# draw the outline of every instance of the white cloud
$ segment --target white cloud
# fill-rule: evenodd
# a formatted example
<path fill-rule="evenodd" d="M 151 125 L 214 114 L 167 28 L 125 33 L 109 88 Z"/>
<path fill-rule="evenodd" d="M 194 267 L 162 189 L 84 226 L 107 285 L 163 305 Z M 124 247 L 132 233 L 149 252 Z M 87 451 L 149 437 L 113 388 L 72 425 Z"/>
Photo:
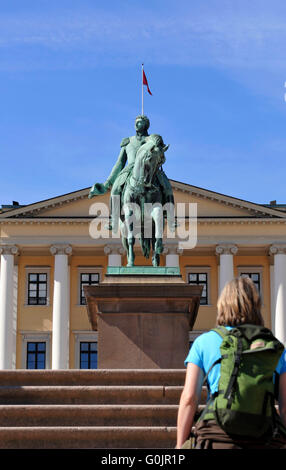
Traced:
<path fill-rule="evenodd" d="M 237 66 L 246 68 L 272 64 L 276 67 L 284 66 L 286 50 L 286 30 L 285 26 L 286 12 L 282 2 L 266 3 L 261 0 L 250 3 L 218 0 L 214 2 L 188 2 L 182 1 L 177 10 L 167 8 L 158 10 L 147 2 L 147 8 L 137 7 L 130 8 L 128 16 L 126 10 L 113 12 L 111 8 L 106 11 L 93 8 L 78 10 L 72 8 L 69 12 L 51 11 L 44 14 L 12 13 L 0 16 L 0 45 L 1 49 L 21 48 L 25 54 L 32 55 L 34 47 L 41 47 L 62 54 L 81 52 L 81 64 L 95 66 L 99 60 L 107 65 L 124 59 L 129 64 L 138 59 L 138 53 L 144 53 L 150 63 L 182 65 L 215 65 L 227 67 Z M 51 57 L 47 57 L 47 61 L 53 66 Z M 37 60 L 32 64 L 37 68 Z"/>
<path fill-rule="evenodd" d="M 138 67 L 138 61 L 144 61 L 147 65 L 194 67 L 199 66 L 219 69 L 256 94 L 267 96 L 281 108 L 284 104 L 284 83 L 286 76 L 286 4 L 280 0 L 251 0 L 209 0 L 205 2 L 198 0 L 182 0 L 146 1 L 142 7 L 136 2 L 117 0 L 106 7 L 98 8 L 98 1 L 71 2 L 70 8 L 60 8 L 54 0 L 49 0 L 50 8 L 43 11 L 12 10 L 0 16 L 0 71 L 71 70 L 82 69 L 86 70 L 104 66 L 115 67 Z"/>

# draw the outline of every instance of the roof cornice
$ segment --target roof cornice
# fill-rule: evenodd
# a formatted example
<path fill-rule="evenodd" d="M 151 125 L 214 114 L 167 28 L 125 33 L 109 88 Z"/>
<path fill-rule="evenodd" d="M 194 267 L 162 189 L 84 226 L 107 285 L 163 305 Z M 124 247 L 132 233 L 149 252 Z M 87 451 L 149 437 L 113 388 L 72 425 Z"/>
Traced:
<path fill-rule="evenodd" d="M 218 202 L 227 206 L 243 209 L 248 211 L 250 215 L 260 217 L 267 217 L 286 218 L 286 212 L 270 208 L 263 205 L 254 203 L 226 195 L 202 188 L 191 185 L 173 180 L 170 181 L 173 188 L 199 198 Z M 90 187 L 83 189 L 45 200 L 30 204 L 17 209 L 13 209 L 0 213 L 0 220 L 13 218 L 30 215 L 36 218 L 42 210 L 49 209 L 62 206 L 78 200 L 87 198 L 90 190 Z"/>
<path fill-rule="evenodd" d="M 267 217 L 267 215 L 284 218 L 286 217 L 286 213 L 278 210 L 266 207 L 263 205 L 240 199 L 220 193 L 209 190 L 184 183 L 173 180 L 170 180 L 173 188 L 186 192 L 196 197 L 200 197 L 201 198 L 219 202 L 227 206 L 248 210 L 250 212 L 263 215 Z"/>
<path fill-rule="evenodd" d="M 58 224 L 81 225 L 89 224 L 95 217 L 51 217 L 47 218 L 43 217 L 16 217 L 14 218 L 4 218 L 0 219 L 0 225 L 54 225 Z M 268 224 L 273 225 L 282 224 L 286 224 L 286 218 L 275 217 L 198 217 L 197 220 L 198 225 L 239 225 Z M 185 216 L 186 222 L 189 218 Z"/>

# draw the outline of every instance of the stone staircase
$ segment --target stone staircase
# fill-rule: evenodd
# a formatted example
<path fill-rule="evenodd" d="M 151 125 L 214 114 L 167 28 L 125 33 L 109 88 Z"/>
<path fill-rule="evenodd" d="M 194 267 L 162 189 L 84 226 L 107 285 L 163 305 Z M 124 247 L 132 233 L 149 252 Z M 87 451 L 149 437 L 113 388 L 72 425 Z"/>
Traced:
<path fill-rule="evenodd" d="M 85 449 L 89 448 L 114 449 L 155 448 L 174 449 L 176 441 L 176 422 L 179 401 L 185 377 L 185 370 L 152 369 L 148 370 L 27 370 L 0 371 L 0 449 Z"/>

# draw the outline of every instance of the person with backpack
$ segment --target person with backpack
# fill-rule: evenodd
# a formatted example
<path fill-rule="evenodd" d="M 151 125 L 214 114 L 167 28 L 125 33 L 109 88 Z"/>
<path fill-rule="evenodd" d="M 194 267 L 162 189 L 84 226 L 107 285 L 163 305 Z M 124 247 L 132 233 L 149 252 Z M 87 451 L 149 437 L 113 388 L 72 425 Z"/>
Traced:
<path fill-rule="evenodd" d="M 217 327 L 201 335 L 195 340 L 185 361 L 187 368 L 184 388 L 180 400 L 177 423 L 177 449 L 249 449 L 282 448 L 286 447 L 286 352 L 283 346 L 264 325 L 261 313 L 261 300 L 255 284 L 250 278 L 239 277 L 226 284 L 218 300 Z M 204 382 L 208 388 L 207 404 L 197 420 L 197 410 Z M 276 411 L 275 400 L 277 400 L 279 412 Z"/>

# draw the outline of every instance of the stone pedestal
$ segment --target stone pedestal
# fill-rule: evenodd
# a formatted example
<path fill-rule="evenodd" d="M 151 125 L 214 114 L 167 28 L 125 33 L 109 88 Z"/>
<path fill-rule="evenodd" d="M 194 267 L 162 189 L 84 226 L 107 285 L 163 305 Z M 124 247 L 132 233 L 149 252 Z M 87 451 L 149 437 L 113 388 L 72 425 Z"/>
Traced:
<path fill-rule="evenodd" d="M 184 367 L 184 361 L 189 349 L 189 332 L 193 327 L 197 315 L 202 288 L 201 286 L 191 286 L 183 282 L 178 269 L 170 268 L 135 267 L 133 268 L 120 267 L 109 269 L 103 283 L 97 286 L 88 286 L 84 288 L 86 297 L 88 314 L 92 329 L 98 331 L 98 367 L 104 369 L 144 369 L 161 368 L 176 369 Z"/>

